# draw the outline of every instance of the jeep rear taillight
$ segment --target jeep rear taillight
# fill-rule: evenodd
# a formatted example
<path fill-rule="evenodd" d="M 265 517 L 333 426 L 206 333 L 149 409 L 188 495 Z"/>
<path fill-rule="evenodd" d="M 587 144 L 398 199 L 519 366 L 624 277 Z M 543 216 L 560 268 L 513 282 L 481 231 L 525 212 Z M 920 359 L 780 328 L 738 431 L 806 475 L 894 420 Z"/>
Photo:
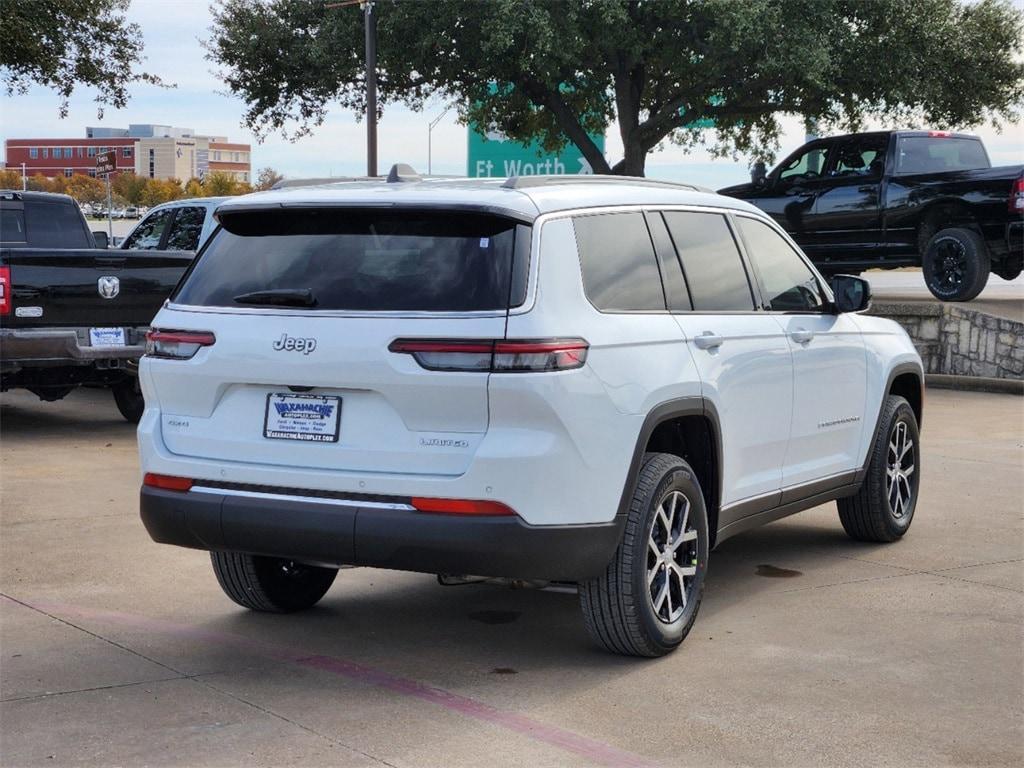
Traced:
<path fill-rule="evenodd" d="M 427 370 L 446 371 L 508 373 L 513 372 L 546 372 L 572 370 L 585 365 L 589 344 L 581 339 L 485 340 L 437 340 L 397 339 L 389 345 L 389 352 L 412 355 L 419 365 Z"/>
<path fill-rule="evenodd" d="M 213 333 L 204 331 L 185 331 L 153 329 L 146 334 L 146 355 L 158 358 L 184 360 L 192 358 L 200 348 L 213 345 L 216 340 Z"/>
<path fill-rule="evenodd" d="M 10 314 L 12 301 L 11 296 L 12 285 L 11 284 L 11 270 L 9 266 L 0 267 L 0 316 L 6 316 Z"/>
<path fill-rule="evenodd" d="M 1011 213 L 1024 214 L 1024 174 L 1021 174 L 1016 180 L 1012 188 L 1008 201 L 1008 208 Z"/>

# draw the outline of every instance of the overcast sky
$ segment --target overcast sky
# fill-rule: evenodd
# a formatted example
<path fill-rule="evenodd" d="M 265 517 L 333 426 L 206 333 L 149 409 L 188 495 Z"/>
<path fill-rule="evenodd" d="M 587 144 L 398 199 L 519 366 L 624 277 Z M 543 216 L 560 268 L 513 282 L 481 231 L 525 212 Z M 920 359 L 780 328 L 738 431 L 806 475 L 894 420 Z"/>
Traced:
<path fill-rule="evenodd" d="M 211 23 L 208 0 L 134 0 L 128 17 L 140 25 L 145 36 L 145 70 L 178 85 L 175 89 L 161 89 L 142 84 L 134 85 L 128 108 L 120 110 L 107 109 L 103 120 L 98 122 L 92 91 L 79 88 L 71 100 L 68 117 L 62 120 L 58 116 L 59 97 L 51 91 L 36 87 L 24 96 L 0 97 L 0 139 L 38 137 L 84 137 L 86 124 L 125 127 L 130 123 L 155 123 L 194 128 L 200 134 L 225 135 L 234 140 L 252 143 L 253 170 L 270 166 L 291 177 L 357 174 L 365 172 L 365 124 L 356 122 L 355 115 L 338 108 L 331 111 L 326 122 L 312 134 L 292 144 L 275 134 L 260 144 L 240 123 L 244 103 L 225 94 L 200 44 Z M 444 110 L 440 103 L 418 114 L 401 107 L 388 107 L 379 128 L 379 167 L 385 170 L 392 162 L 405 162 L 424 172 L 427 166 L 427 122 Z M 648 158 L 648 176 L 688 181 L 716 188 L 748 179 L 747 160 L 712 160 L 705 152 L 686 153 L 672 146 Z M 451 111 L 433 130 L 433 170 L 435 174 L 466 174 L 466 128 L 457 124 Z M 987 126 L 970 129 L 984 138 L 994 164 L 1024 163 L 1024 125 L 1006 125 L 1001 135 Z M 784 120 L 786 130 L 781 140 L 780 158 L 804 142 L 804 134 L 798 118 Z M 612 163 L 621 157 L 621 143 L 615 130 L 608 131 L 606 150 Z M 357 24 L 358 10 L 341 8 L 333 12 L 350 12 Z M 1014 1 L 1024 8 L 1024 0 Z"/>

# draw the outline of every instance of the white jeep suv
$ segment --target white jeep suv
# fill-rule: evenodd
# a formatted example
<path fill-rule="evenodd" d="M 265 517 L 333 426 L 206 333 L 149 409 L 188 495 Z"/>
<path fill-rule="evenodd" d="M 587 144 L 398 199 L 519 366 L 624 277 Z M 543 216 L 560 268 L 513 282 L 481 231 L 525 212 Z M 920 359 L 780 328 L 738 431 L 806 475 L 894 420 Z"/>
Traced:
<path fill-rule="evenodd" d="M 343 563 L 451 575 L 499 576 L 577 583 L 587 629 L 608 651 L 648 657 L 668 653 L 682 642 L 698 612 L 711 547 L 741 531 L 835 499 L 845 531 L 858 540 L 893 541 L 908 530 L 918 496 L 923 375 L 919 356 L 898 324 L 855 313 L 868 305 L 867 283 L 840 275 L 832 292 L 793 242 L 763 213 L 746 203 L 683 185 L 617 177 L 530 177 L 501 180 L 410 180 L 393 170 L 390 181 L 283 190 L 233 199 L 218 207 L 218 228 L 155 320 L 140 370 L 146 408 L 139 427 L 142 520 L 155 541 L 211 551 L 214 571 L 227 596 L 249 609 L 284 612 L 311 607 L 325 594 Z"/>

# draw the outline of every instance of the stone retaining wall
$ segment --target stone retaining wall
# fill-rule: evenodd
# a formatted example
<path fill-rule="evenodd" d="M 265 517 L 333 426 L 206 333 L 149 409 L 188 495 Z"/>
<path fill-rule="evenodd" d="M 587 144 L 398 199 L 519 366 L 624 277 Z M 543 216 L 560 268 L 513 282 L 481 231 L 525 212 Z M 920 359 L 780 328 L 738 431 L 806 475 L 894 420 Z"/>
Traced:
<path fill-rule="evenodd" d="M 1016 379 L 1024 378 L 1024 323 L 994 316 L 967 308 L 961 304 L 932 302 L 879 302 L 874 303 L 869 314 L 887 317 L 900 323 L 907 331 L 921 355 L 926 373 L 930 373 Z"/>

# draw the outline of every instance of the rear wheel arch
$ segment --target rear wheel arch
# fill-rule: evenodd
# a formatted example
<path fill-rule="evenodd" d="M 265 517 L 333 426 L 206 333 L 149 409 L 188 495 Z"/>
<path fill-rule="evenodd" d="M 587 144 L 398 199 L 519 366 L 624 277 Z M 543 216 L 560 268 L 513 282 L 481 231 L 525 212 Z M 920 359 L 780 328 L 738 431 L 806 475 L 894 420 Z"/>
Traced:
<path fill-rule="evenodd" d="M 917 231 L 917 249 L 919 256 L 923 259 L 926 249 L 932 237 L 941 230 L 956 227 L 968 229 L 982 234 L 973 210 L 969 205 L 961 201 L 937 201 L 928 206 L 922 215 Z"/>
<path fill-rule="evenodd" d="M 657 406 L 648 413 L 640 432 L 619 508 L 620 515 L 624 514 L 633 495 L 637 478 L 645 456 L 651 453 L 665 453 L 678 456 L 690 465 L 697 477 L 708 514 L 708 529 L 710 545 L 714 546 L 717 533 L 719 501 L 721 497 L 720 481 L 721 433 L 717 412 L 712 403 L 701 397 L 689 397 L 665 402 Z"/>

